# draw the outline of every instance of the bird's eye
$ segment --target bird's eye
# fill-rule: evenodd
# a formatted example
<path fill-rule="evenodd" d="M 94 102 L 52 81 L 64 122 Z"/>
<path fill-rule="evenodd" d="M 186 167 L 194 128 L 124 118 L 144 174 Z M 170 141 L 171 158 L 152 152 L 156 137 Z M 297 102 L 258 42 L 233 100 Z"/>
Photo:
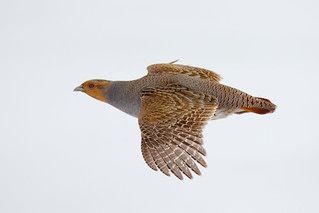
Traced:
<path fill-rule="evenodd" d="M 91 89 L 94 88 L 94 84 L 90 84 L 87 86 Z"/>

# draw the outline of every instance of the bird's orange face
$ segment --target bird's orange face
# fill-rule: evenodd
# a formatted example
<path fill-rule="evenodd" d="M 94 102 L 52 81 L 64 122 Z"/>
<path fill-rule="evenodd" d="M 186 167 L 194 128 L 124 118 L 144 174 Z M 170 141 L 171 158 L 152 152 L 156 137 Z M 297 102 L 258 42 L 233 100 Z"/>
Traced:
<path fill-rule="evenodd" d="M 105 95 L 107 90 L 111 83 L 110 81 L 104 80 L 90 80 L 83 83 L 79 86 L 74 89 L 74 91 L 79 91 L 83 92 L 92 97 L 98 100 L 105 102 L 107 101 Z"/>

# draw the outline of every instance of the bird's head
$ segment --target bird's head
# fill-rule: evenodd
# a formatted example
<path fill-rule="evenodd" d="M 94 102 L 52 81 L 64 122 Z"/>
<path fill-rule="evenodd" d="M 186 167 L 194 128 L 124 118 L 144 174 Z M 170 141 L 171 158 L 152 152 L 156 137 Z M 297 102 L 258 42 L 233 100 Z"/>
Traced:
<path fill-rule="evenodd" d="M 106 93 L 108 88 L 111 84 L 111 81 L 95 79 L 96 80 L 89 80 L 83 83 L 79 86 L 74 89 L 74 91 L 79 91 L 83 92 L 92 97 L 96 99 L 101 101 L 106 102 Z"/>

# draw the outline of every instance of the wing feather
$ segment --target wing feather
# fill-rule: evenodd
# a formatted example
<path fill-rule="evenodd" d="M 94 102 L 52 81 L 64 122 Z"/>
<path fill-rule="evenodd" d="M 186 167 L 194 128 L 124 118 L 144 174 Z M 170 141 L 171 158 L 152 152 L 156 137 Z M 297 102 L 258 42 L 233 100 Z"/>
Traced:
<path fill-rule="evenodd" d="M 184 65 L 171 63 L 165 63 L 161 64 L 155 64 L 149 65 L 147 68 L 149 76 L 151 74 L 160 74 L 164 73 L 173 74 L 183 74 L 194 77 L 199 77 L 203 79 L 208 79 L 213 82 L 217 83 L 222 79 L 220 75 L 210 70 L 209 70 L 202 68 Z"/>
<path fill-rule="evenodd" d="M 206 163 L 202 156 L 207 154 L 203 146 L 203 138 L 202 131 L 206 123 L 213 115 L 218 105 L 216 98 L 203 94 L 196 93 L 182 86 L 173 84 L 166 87 L 145 89 L 142 93 L 141 102 L 141 108 L 139 118 L 139 123 L 142 135 L 142 150 L 143 156 L 146 162 L 152 169 L 157 168 L 161 170 L 164 174 L 169 175 L 171 171 L 178 179 L 183 179 L 183 174 L 192 179 L 191 170 L 200 176 L 200 171 L 195 162 L 206 168 Z"/>

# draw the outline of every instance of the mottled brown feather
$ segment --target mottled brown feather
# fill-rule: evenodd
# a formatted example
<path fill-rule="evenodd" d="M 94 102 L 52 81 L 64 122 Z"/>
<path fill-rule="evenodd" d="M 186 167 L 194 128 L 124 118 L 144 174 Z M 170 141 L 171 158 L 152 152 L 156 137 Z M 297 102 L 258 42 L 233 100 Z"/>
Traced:
<path fill-rule="evenodd" d="M 155 162 L 151 154 L 149 149 L 146 145 L 145 143 L 141 143 L 141 148 L 143 157 L 145 161 L 149 166 L 151 168 L 156 171 L 158 170 Z"/>
<path fill-rule="evenodd" d="M 150 142 L 153 141 L 148 139 L 150 138 L 145 138 L 147 137 L 143 138 L 142 139 L 146 146 L 149 150 L 152 156 L 157 167 L 158 168 L 162 171 L 165 175 L 170 176 L 170 173 L 166 163 L 165 163 L 160 154 L 156 148 L 153 143 Z M 148 161 L 147 164 L 149 165 Z"/>
<path fill-rule="evenodd" d="M 164 174 L 168 175 L 170 170 L 177 178 L 182 179 L 182 173 L 188 177 L 192 178 L 189 168 L 197 174 L 201 174 L 194 160 L 206 168 L 206 163 L 201 156 L 207 154 L 202 146 L 202 131 L 207 121 L 211 119 L 218 105 L 216 98 L 203 94 L 196 93 L 183 86 L 173 84 L 166 87 L 152 88 L 144 89 L 141 98 L 141 108 L 139 118 L 139 123 L 142 135 L 142 149 L 143 155 L 146 162 L 151 168 L 155 166 L 161 170 Z M 148 151 L 143 149 L 149 149 Z"/>
<path fill-rule="evenodd" d="M 163 73 L 178 74 L 184 74 L 192 77 L 196 77 L 197 76 L 203 79 L 209 79 L 214 82 L 218 82 L 222 79 L 220 75 L 212 71 L 202 68 L 189 66 L 185 65 L 169 63 L 167 64 L 155 64 L 147 66 L 148 74 L 159 74 Z"/>

